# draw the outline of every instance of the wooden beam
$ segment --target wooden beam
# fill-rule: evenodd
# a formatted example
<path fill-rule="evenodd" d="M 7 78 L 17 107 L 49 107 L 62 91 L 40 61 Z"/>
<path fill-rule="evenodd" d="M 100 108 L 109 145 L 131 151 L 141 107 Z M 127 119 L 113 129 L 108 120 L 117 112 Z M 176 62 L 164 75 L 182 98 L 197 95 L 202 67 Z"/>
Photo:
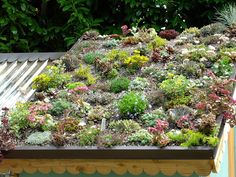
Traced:
<path fill-rule="evenodd" d="M 235 177 L 235 161 L 234 156 L 235 158 L 234 141 L 234 128 L 231 128 L 231 129 L 228 136 L 229 136 L 228 139 L 228 156 L 229 158 L 228 157 L 229 170 L 228 168 L 229 172 L 229 177 Z"/>

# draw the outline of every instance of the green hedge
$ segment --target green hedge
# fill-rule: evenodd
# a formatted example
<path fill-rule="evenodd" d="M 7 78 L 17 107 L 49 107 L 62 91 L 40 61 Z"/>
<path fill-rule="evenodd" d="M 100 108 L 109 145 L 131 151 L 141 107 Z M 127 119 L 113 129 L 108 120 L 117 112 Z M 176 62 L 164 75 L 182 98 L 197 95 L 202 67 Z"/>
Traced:
<path fill-rule="evenodd" d="M 71 47 L 71 46 L 81 34 L 89 29 L 97 29 L 102 33 L 120 33 L 120 26 L 124 24 L 131 26 L 142 26 L 153 27 L 159 31 L 162 27 L 171 28 L 178 30 L 191 26 L 201 26 L 212 21 L 217 8 L 221 9 L 223 5 L 235 1 L 233 0 L 175 0 L 151 0 L 147 1 L 139 0 L 10 0 L 0 0 L 1 7 L 0 12 L 0 52 L 17 52 L 40 51 L 64 51 Z"/>

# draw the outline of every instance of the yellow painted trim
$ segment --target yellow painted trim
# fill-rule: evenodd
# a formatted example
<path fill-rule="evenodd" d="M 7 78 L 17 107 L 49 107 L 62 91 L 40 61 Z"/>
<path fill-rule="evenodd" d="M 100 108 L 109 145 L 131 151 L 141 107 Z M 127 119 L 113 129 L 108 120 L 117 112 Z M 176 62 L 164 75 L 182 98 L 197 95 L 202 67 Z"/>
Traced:
<path fill-rule="evenodd" d="M 229 177 L 235 177 L 235 163 L 234 156 L 235 158 L 234 145 L 234 128 L 230 128 L 232 129 L 230 130 L 228 140 L 229 138 L 228 145 L 228 153 L 229 159 L 228 157 L 229 171 Z"/>

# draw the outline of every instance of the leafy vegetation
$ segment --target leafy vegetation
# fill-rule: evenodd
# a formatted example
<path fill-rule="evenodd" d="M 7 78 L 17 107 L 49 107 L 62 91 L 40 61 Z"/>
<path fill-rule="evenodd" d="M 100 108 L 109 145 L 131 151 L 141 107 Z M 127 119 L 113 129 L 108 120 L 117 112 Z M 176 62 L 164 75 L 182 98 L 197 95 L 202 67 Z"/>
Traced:
<path fill-rule="evenodd" d="M 97 28 L 102 33 L 119 33 L 118 27 L 124 24 L 128 24 L 135 27 L 140 26 L 152 27 L 159 31 L 163 28 L 181 30 L 189 26 L 202 26 L 214 20 L 216 11 L 221 11 L 222 17 L 227 16 L 228 7 L 224 9 L 226 0 L 215 0 L 211 1 L 205 0 L 193 2 L 183 1 L 178 1 L 174 2 L 165 0 L 156 1 L 152 0 L 147 2 L 130 0 L 115 1 L 81 0 L 66 0 L 34 1 L 23 0 L 19 1 L 14 1 L 2 0 L 0 13 L 2 18 L 0 21 L 1 32 L 0 45 L 0 52 L 39 51 L 64 51 L 70 47 L 86 31 Z M 228 0 L 227 3 L 234 2 L 234 0 Z M 199 13 L 196 13 L 196 8 Z"/>

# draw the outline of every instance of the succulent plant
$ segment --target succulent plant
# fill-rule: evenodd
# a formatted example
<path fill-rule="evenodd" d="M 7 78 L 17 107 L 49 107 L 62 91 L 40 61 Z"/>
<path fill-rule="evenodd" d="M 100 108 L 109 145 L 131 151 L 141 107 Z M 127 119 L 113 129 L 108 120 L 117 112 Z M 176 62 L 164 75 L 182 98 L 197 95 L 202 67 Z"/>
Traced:
<path fill-rule="evenodd" d="M 214 113 L 211 113 L 207 114 L 202 114 L 201 116 L 201 120 L 199 128 L 200 131 L 207 135 L 211 134 L 216 126 L 216 115 L 212 114 Z"/>
<path fill-rule="evenodd" d="M 162 108 L 158 108 L 160 109 L 156 109 L 149 113 L 146 113 L 141 116 L 140 119 L 145 126 L 148 127 L 152 127 L 156 124 L 156 120 L 160 119 L 161 120 L 165 120 L 167 119 L 167 115 L 166 114 Z"/>
<path fill-rule="evenodd" d="M 196 113 L 197 112 L 193 109 L 187 106 L 183 105 L 179 106 L 177 106 L 173 108 L 168 110 L 169 120 L 170 121 L 175 122 L 183 116 L 190 115 L 195 115 Z"/>
<path fill-rule="evenodd" d="M 85 63 L 89 64 L 93 64 L 97 58 L 103 59 L 101 58 L 105 57 L 99 52 L 90 52 L 86 54 L 85 54 L 83 58 L 85 62 Z"/>
<path fill-rule="evenodd" d="M 180 34 L 178 32 L 172 29 L 168 30 L 165 30 L 160 32 L 159 35 L 159 36 L 168 40 L 174 39 Z"/>
<path fill-rule="evenodd" d="M 118 93 L 124 90 L 128 90 L 129 84 L 130 84 L 130 80 L 129 79 L 125 77 L 120 77 L 122 78 L 119 78 L 111 80 L 111 88 L 110 88 L 112 92 L 117 93 Z"/>
<path fill-rule="evenodd" d="M 153 136 L 153 135 L 148 132 L 148 131 L 144 129 L 140 129 L 140 130 L 134 133 L 129 136 L 128 137 L 128 143 L 132 144 L 133 145 L 140 145 L 145 146 L 150 145 L 152 144 Z"/>
<path fill-rule="evenodd" d="M 203 26 L 200 30 L 200 36 L 205 37 L 211 35 L 222 33 L 225 29 L 225 26 L 221 23 L 214 23 L 209 25 Z"/>
<path fill-rule="evenodd" d="M 144 95 L 141 95 L 132 91 L 127 93 L 119 100 L 118 104 L 118 108 L 120 113 L 123 118 L 133 118 L 137 117 L 147 109 L 148 103 Z"/>
<path fill-rule="evenodd" d="M 89 110 L 88 115 L 88 120 L 91 121 L 97 122 L 102 120 L 104 118 L 109 118 L 109 114 L 110 115 L 108 111 L 103 107 L 99 105 L 97 107 L 96 105 L 93 109 Z"/>
<path fill-rule="evenodd" d="M 117 120 L 119 121 L 114 121 L 110 122 L 109 127 L 112 130 L 117 131 L 123 133 L 131 133 L 137 131 L 141 129 L 140 125 L 135 121 L 133 120 Z"/>
<path fill-rule="evenodd" d="M 97 138 L 97 141 L 98 145 L 96 146 L 101 147 L 110 148 L 118 145 L 122 145 L 124 140 L 124 135 L 121 134 L 116 132 L 105 131 L 105 132 L 100 133 Z"/>
<path fill-rule="evenodd" d="M 89 128 L 84 129 L 80 132 L 78 136 L 79 140 L 80 147 L 81 146 L 90 146 L 95 145 L 98 134 L 99 136 L 100 130 L 96 128 L 89 127 Z"/>
<path fill-rule="evenodd" d="M 26 140 L 25 142 L 28 144 L 35 145 L 42 145 L 50 143 L 52 137 L 51 137 L 52 135 L 50 131 L 46 131 L 44 132 L 35 132 L 29 135 Z"/>
<path fill-rule="evenodd" d="M 143 90 L 149 86 L 149 83 L 147 79 L 145 78 L 137 77 L 129 83 L 129 85 L 128 89 L 131 90 Z"/>

